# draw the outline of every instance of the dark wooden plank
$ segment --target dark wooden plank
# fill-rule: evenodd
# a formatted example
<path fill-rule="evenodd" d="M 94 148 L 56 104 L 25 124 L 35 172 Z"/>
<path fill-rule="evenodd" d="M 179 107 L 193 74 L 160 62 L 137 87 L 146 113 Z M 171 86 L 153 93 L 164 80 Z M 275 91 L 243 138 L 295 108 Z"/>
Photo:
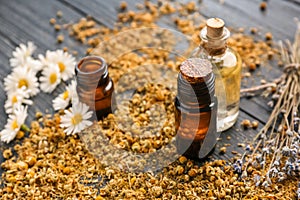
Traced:
<path fill-rule="evenodd" d="M 76 21 L 83 16 L 72 9 L 57 1 L 48 1 L 44 2 L 32 0 L 26 2 L 10 1 L 7 3 L 0 6 L 0 22 L 1 26 L 0 35 L 3 35 L 0 38 L 1 80 L 5 77 L 12 71 L 9 65 L 9 59 L 15 47 L 21 43 L 25 43 L 28 41 L 32 41 L 36 44 L 38 48 L 35 56 L 40 53 L 45 53 L 46 50 L 55 50 L 67 46 L 71 49 L 79 51 L 79 58 L 85 55 L 85 48 L 76 41 L 67 37 L 67 31 L 64 32 L 65 36 L 65 40 L 63 44 L 57 44 L 56 39 L 57 34 L 49 23 L 49 19 L 56 16 L 56 11 L 61 10 L 64 14 L 63 19 L 58 22 L 62 23 L 69 22 L 73 20 Z M 33 99 L 34 103 L 29 110 L 29 116 L 27 121 L 31 121 L 35 115 L 36 110 L 44 112 L 47 108 L 51 112 L 53 111 L 51 99 L 63 90 L 61 86 L 51 94 L 40 93 Z M 6 116 L 2 107 L 1 108 L 1 113 L 0 128 L 4 127 L 6 120 Z M 0 94 L 4 97 L 0 99 L 0 103 L 3 105 L 5 101 L 3 82 L 1 81 L 1 89 Z M 40 99 L 48 99 L 45 101 Z"/>
<path fill-rule="evenodd" d="M 291 2 L 297 5 L 298 6 L 300 6 L 300 0 L 284 0 L 287 1 Z"/>
<path fill-rule="evenodd" d="M 277 62 L 278 61 L 274 60 L 269 63 L 268 62 L 264 62 L 255 72 L 251 72 L 252 76 L 249 78 L 243 78 L 242 81 L 242 88 L 248 88 L 252 86 L 256 86 L 261 84 L 260 80 L 266 80 L 267 82 L 271 82 L 276 78 L 280 77 L 282 73 L 282 68 L 277 66 Z M 242 97 L 241 100 L 240 105 L 240 109 L 252 116 L 256 116 L 257 119 L 262 122 L 266 122 L 268 120 L 271 110 L 271 108 L 266 104 L 269 102 L 270 98 L 263 97 L 259 95 L 257 95 L 251 98 Z"/>
<path fill-rule="evenodd" d="M 227 22 L 230 26 L 238 26 L 247 28 L 250 27 L 258 27 L 263 30 L 272 32 L 277 40 L 280 39 L 286 39 L 284 38 L 292 39 L 296 28 L 294 21 L 294 17 L 299 17 L 300 10 L 300 6 L 295 6 L 295 4 L 289 1 L 269 1 L 266 11 L 262 12 L 259 7 L 261 0 L 254 0 L 250 1 L 244 0 L 224 0 L 225 4 L 220 4 L 218 0 L 213 0 L 211 1 L 204 1 L 203 6 L 203 11 L 206 15 L 211 16 L 218 16 L 225 19 L 228 19 Z"/>
<path fill-rule="evenodd" d="M 48 22 L 51 17 L 54 17 L 57 10 L 62 10 L 64 14 L 63 18 L 65 22 L 76 21 L 81 17 L 90 13 L 99 23 L 111 28 L 117 18 L 117 10 L 120 1 L 116 0 L 109 1 L 97 0 L 89 0 L 85 1 L 75 0 L 45 1 L 38 1 L 34 0 L 22 1 L 11 0 L 1 4 L 0 9 L 0 22 L 1 26 L 0 33 L 0 75 L 1 81 L 10 72 L 10 68 L 8 64 L 8 60 L 14 47 L 21 42 L 34 41 L 39 48 L 37 53 L 44 53 L 46 49 L 56 49 L 66 45 L 79 51 L 79 56 L 84 55 L 84 47 L 75 41 L 66 37 L 66 41 L 61 45 L 56 44 L 56 33 Z M 266 13 L 262 14 L 259 10 L 259 1 L 234 0 L 230 1 L 225 0 L 225 4 L 221 5 L 218 0 L 211 1 L 203 1 L 200 7 L 200 12 L 208 17 L 217 16 L 224 18 L 229 26 L 238 27 L 242 26 L 247 27 L 256 26 L 260 26 L 263 31 L 273 31 L 276 39 L 291 38 L 296 28 L 292 22 L 284 23 L 300 12 L 300 7 L 295 5 L 294 1 L 271 1 Z M 228 159 L 232 157 L 230 151 L 235 150 L 241 153 L 243 149 L 237 146 L 238 141 L 245 141 L 249 140 L 255 135 L 257 131 L 250 129 L 245 131 L 241 130 L 240 123 L 243 119 L 258 120 L 265 122 L 269 114 L 269 108 L 265 106 L 266 101 L 259 97 L 250 99 L 242 99 L 241 104 L 241 111 L 238 121 L 234 127 L 221 135 L 222 140 L 218 144 L 213 156 L 215 158 Z M 34 117 L 35 111 L 39 110 L 43 111 L 47 108 L 52 108 L 51 98 L 58 93 L 59 89 L 52 95 L 41 94 L 34 98 L 34 103 L 29 112 L 30 117 L 28 118 L 27 122 L 31 121 Z M 228 152 L 224 155 L 219 155 L 218 148 L 228 143 L 232 144 L 228 148 Z M 3 107 L 1 107 L 0 129 L 4 126 L 6 116 Z M 3 82 L 0 82 L 0 89 L 0 104 L 4 104 L 4 100 Z M 160 23 L 161 26 L 172 27 L 172 21 L 164 18 Z M 142 0 L 135 1 L 128 0 L 129 9 L 134 9 L 137 2 L 143 3 Z M 267 67 L 264 72 L 269 80 L 275 77 L 269 74 Z M 13 145 L 18 142 L 17 140 L 8 145 L 1 146 L 5 148 Z M 226 140 L 227 136 L 231 136 L 231 140 Z M 3 160 L 2 155 L 0 157 L 0 164 Z"/>
<path fill-rule="evenodd" d="M 236 154 L 232 153 L 234 151 L 240 154 L 244 153 L 244 147 L 240 147 L 238 143 L 247 144 L 252 141 L 252 138 L 256 135 L 258 131 L 263 125 L 262 123 L 259 123 L 259 127 L 256 129 L 245 129 L 241 126 L 241 122 L 245 119 L 247 119 L 251 121 L 251 122 L 256 120 L 256 118 L 250 116 L 246 113 L 242 111 L 240 111 L 238 119 L 234 126 L 230 129 L 222 133 L 221 132 L 220 139 L 221 139 L 217 144 L 215 149 L 212 155 L 213 159 L 224 159 L 228 161 L 230 161 L 235 155 Z M 220 154 L 220 148 L 226 146 L 228 151 L 224 154 Z"/>
<path fill-rule="evenodd" d="M 99 23 L 106 26 L 106 27 L 113 28 L 115 23 L 117 19 L 117 13 L 119 5 L 121 1 L 117 0 L 111 0 L 107 2 L 100 0 L 88 0 L 84 1 L 76 0 L 62 0 L 60 1 L 64 3 L 75 9 L 81 13 L 86 15 L 90 15 Z M 141 3 L 145 2 L 141 0 L 138 0 L 134 1 L 125 1 L 128 2 L 128 8 L 133 10 L 136 3 Z"/>
<path fill-rule="evenodd" d="M 52 50 L 60 48 L 64 46 L 74 46 L 74 41 L 66 37 L 66 38 L 63 44 L 56 44 L 56 37 L 58 33 L 56 33 L 49 23 L 49 19 L 56 16 L 56 11 L 61 10 L 65 15 L 62 20 L 59 21 L 59 23 L 69 22 L 74 19 L 76 20 L 83 16 L 81 15 L 57 1 L 43 2 L 31 0 L 24 2 L 12 1 L 9 3 L 4 4 L 0 6 L 1 14 L 0 12 L 1 23 L 3 26 L 1 30 L 2 34 L 9 36 L 11 40 L 15 41 L 17 44 L 31 40 L 38 44 L 39 48 L 44 51 L 46 49 Z M 83 49 L 82 48 L 78 48 L 79 51 Z M 77 42 L 77 47 L 79 46 Z"/>

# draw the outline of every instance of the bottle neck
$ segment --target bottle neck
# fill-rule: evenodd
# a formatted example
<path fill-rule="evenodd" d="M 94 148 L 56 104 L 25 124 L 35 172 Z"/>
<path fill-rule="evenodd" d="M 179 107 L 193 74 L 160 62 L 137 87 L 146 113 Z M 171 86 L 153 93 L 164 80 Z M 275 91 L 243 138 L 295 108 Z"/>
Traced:
<path fill-rule="evenodd" d="M 209 56 L 216 56 L 221 55 L 225 53 L 227 48 L 227 39 L 229 38 L 230 34 L 229 30 L 228 29 L 224 27 L 223 30 L 223 34 L 219 37 L 215 38 L 211 38 L 207 36 L 207 27 L 205 27 L 201 30 L 200 35 L 200 37 L 202 41 L 201 45 L 207 52 Z"/>
<path fill-rule="evenodd" d="M 109 80 L 108 70 L 107 69 L 107 65 L 103 58 L 95 56 L 89 56 L 82 59 L 75 68 L 75 72 L 77 81 L 77 85 L 85 89 L 86 90 L 94 90 L 99 86 L 107 84 Z"/>

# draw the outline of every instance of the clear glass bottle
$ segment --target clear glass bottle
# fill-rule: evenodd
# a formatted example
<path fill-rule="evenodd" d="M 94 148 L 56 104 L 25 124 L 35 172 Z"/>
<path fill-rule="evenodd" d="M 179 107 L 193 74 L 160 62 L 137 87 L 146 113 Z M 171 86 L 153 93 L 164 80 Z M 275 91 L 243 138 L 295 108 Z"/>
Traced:
<path fill-rule="evenodd" d="M 175 118 L 176 140 L 176 144 L 178 153 L 193 159 L 199 159 L 199 153 L 202 144 L 209 130 L 212 131 L 216 131 L 216 120 L 211 120 L 212 116 L 217 117 L 211 113 L 216 112 L 216 99 L 214 95 L 215 91 L 215 78 L 211 64 L 208 60 L 197 58 L 190 58 L 182 63 L 180 67 L 180 72 L 177 80 L 178 88 L 177 95 L 175 99 Z M 212 150 L 214 145 L 213 143 L 211 148 Z M 215 121 L 215 125 L 211 123 Z"/>
<path fill-rule="evenodd" d="M 114 85 L 112 80 L 109 76 L 107 65 L 104 59 L 100 57 L 96 56 L 87 56 L 80 60 L 76 66 L 75 71 L 77 83 L 77 88 L 76 88 L 78 96 L 80 102 L 87 104 L 90 108 L 96 112 L 97 119 L 100 120 L 107 115 L 112 112 L 112 108 L 115 104 L 115 101 L 113 93 L 114 91 Z"/>
<path fill-rule="evenodd" d="M 218 98 L 219 103 L 218 114 L 218 131 L 224 131 L 228 129 L 233 126 L 237 119 L 239 113 L 240 93 L 241 78 L 242 62 L 240 57 L 238 53 L 233 50 L 232 48 L 228 47 L 226 42 L 230 35 L 230 31 L 224 26 L 225 24 L 223 20 L 218 18 L 211 18 L 207 20 L 206 25 L 201 31 L 200 35 L 202 42 L 196 54 L 199 56 L 204 53 L 208 55 L 207 56 L 216 67 L 216 69 L 214 69 L 216 77 L 216 95 Z"/>

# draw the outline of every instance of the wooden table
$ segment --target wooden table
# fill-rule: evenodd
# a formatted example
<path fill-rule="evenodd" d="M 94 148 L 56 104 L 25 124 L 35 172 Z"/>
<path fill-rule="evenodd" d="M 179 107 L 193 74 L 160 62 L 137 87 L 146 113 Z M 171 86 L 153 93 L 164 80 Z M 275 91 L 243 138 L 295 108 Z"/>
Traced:
<path fill-rule="evenodd" d="M 79 51 L 78 58 L 85 56 L 86 47 L 73 39 L 66 36 L 63 44 L 57 44 L 56 39 L 57 34 L 53 28 L 49 23 L 49 19 L 55 16 L 58 10 L 63 11 L 63 19 L 66 23 L 71 21 L 75 22 L 82 17 L 89 15 L 93 16 L 98 23 L 112 28 L 117 16 L 117 10 L 120 0 L 111 0 L 107 1 L 101 0 L 54 0 L 48 1 L 28 0 L 24 1 L 20 0 L 10 0 L 8 1 L 0 0 L 0 95 L 0 105 L 3 105 L 6 99 L 4 89 L 3 79 L 12 71 L 9 65 L 9 59 L 16 46 L 27 41 L 33 41 L 38 47 L 37 53 L 45 53 L 46 50 L 54 50 L 67 46 L 71 49 Z M 300 0 L 277 0 L 269 1 L 267 9 L 265 12 L 260 11 L 259 6 L 262 0 L 225 0 L 224 5 L 217 0 L 203 0 L 199 7 L 200 12 L 206 17 L 213 17 L 217 16 L 224 19 L 228 26 L 238 28 L 243 26 L 248 34 L 251 27 L 259 27 L 261 33 L 272 32 L 275 40 L 284 39 L 293 39 L 296 28 L 293 18 L 300 17 Z M 212 156 L 216 158 L 228 159 L 233 157 L 232 150 L 239 152 L 243 152 L 243 148 L 237 146 L 237 143 L 249 140 L 258 132 L 252 129 L 246 130 L 241 129 L 240 124 L 243 119 L 258 120 L 261 128 L 268 118 L 270 113 L 270 109 L 267 105 L 267 100 L 258 96 L 249 99 L 245 98 L 241 98 L 240 113 L 238 121 L 234 127 L 221 135 L 221 140 L 218 144 L 219 148 L 225 144 L 231 144 L 227 148 L 227 153 L 220 156 L 218 147 Z M 35 116 L 35 112 L 39 111 L 52 113 L 53 112 L 51 99 L 62 91 L 62 88 L 58 88 L 51 96 L 43 93 L 38 95 L 33 99 L 34 103 L 29 110 L 29 116 L 27 120 L 27 125 Z M 260 68 L 257 73 L 261 73 L 263 78 L 270 80 L 279 76 L 281 72 L 274 62 L 272 68 Z M 0 106 L 0 129 L 4 127 L 7 116 L 4 111 L 4 107 Z M 135 9 L 135 4 L 145 2 L 142 0 L 127 0 L 130 9 Z M 0 151 L 21 141 L 16 140 L 7 145 L 0 142 Z M 161 21 L 160 26 L 172 28 L 172 24 L 167 21 Z M 2 152 L 0 158 L 0 163 L 3 162 Z M 243 87 L 248 87 L 251 85 L 243 85 Z M 227 136 L 231 137 L 230 141 Z"/>

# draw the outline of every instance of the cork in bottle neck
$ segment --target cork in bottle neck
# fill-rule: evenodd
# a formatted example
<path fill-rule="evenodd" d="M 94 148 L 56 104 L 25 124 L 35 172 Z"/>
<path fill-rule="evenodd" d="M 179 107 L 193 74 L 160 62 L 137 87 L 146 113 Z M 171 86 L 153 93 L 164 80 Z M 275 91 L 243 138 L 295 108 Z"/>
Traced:
<path fill-rule="evenodd" d="M 223 31 L 225 24 L 223 20 L 219 18 L 211 18 L 209 19 L 208 19 L 206 23 L 207 31 L 207 37 L 210 38 L 218 38 L 222 37 L 223 33 Z"/>
<path fill-rule="evenodd" d="M 185 80 L 189 82 L 191 84 L 196 84 L 201 82 L 205 82 L 208 79 L 212 72 L 212 64 L 206 59 L 194 58 L 190 58 L 186 60 L 180 65 L 180 72 Z"/>
<path fill-rule="evenodd" d="M 210 56 L 214 56 L 224 54 L 227 48 L 226 41 L 230 35 L 230 34 L 229 30 L 225 27 L 225 24 L 223 20 L 219 18 L 211 18 L 207 20 L 206 25 L 201 31 L 200 36 L 202 40 L 202 45 L 206 50 Z"/>
<path fill-rule="evenodd" d="M 183 104 L 192 104 L 205 105 L 210 104 L 215 93 L 215 77 L 212 70 L 212 65 L 209 60 L 205 59 L 195 58 L 190 58 L 183 62 L 180 66 L 180 72 L 178 78 L 178 97 Z"/>

